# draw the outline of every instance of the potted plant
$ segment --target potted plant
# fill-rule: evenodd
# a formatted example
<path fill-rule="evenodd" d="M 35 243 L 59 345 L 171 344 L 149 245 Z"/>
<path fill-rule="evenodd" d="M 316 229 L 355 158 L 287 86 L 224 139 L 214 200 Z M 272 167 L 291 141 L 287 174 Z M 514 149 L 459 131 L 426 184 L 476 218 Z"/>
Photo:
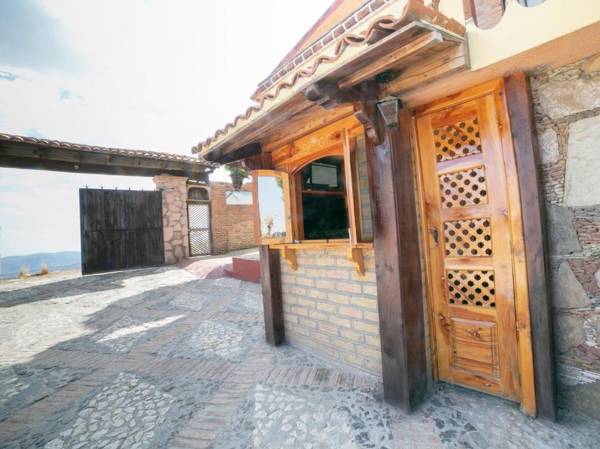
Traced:
<path fill-rule="evenodd" d="M 234 190 L 240 190 L 242 186 L 244 179 L 250 176 L 250 172 L 246 169 L 239 166 L 232 165 L 230 166 L 225 166 L 225 168 L 229 173 Z"/>

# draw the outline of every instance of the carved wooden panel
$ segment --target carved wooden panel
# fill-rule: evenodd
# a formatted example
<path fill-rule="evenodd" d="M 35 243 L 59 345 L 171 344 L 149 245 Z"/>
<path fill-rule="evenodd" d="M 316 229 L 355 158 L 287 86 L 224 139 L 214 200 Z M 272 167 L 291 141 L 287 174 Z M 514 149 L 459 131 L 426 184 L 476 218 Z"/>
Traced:
<path fill-rule="evenodd" d="M 447 270 L 446 276 L 448 287 L 449 304 L 462 305 L 468 305 L 480 307 L 489 307 L 496 308 L 495 295 L 495 291 L 494 274 L 493 270 Z"/>
<path fill-rule="evenodd" d="M 456 318 L 452 318 L 452 364 L 453 368 L 463 370 L 469 372 L 474 372 L 494 377 L 498 377 L 499 373 L 498 347 L 496 327 L 494 323 L 464 319 Z"/>
<path fill-rule="evenodd" d="M 445 253 L 446 257 L 486 257 L 492 255 L 491 223 L 489 218 L 448 221 L 443 223 L 444 231 Z"/>
<path fill-rule="evenodd" d="M 444 174 L 439 176 L 439 184 L 441 197 L 442 207 L 448 209 L 474 205 L 487 204 L 487 190 L 485 170 L 483 166 L 478 166 L 467 170 L 463 170 Z"/>
<path fill-rule="evenodd" d="M 431 105 L 417 112 L 416 122 L 421 168 L 423 196 L 424 233 L 429 267 L 431 307 L 435 318 L 433 325 L 439 379 L 516 400 L 520 400 L 519 361 L 515 314 L 515 293 L 513 256 L 518 249 L 513 244 L 512 231 L 511 220 L 519 214 L 519 203 L 509 201 L 507 191 L 515 185 L 516 173 L 513 166 L 507 163 L 512 150 L 506 143 L 512 139 L 505 122 L 500 119 L 502 103 L 500 94 L 494 91 L 476 98 L 466 94 L 460 101 L 455 98 Z"/>
<path fill-rule="evenodd" d="M 480 137 L 479 124 L 477 117 L 475 116 L 468 119 L 463 119 L 456 123 L 447 125 L 433 130 L 433 138 L 435 149 L 437 162 L 441 162 L 481 153 L 482 149 Z"/>

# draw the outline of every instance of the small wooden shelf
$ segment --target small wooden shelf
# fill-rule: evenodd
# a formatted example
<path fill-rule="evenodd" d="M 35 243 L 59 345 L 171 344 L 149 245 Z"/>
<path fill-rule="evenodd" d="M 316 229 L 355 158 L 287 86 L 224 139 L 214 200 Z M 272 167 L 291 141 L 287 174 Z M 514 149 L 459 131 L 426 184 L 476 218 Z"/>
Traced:
<path fill-rule="evenodd" d="M 348 240 L 342 241 L 309 241 L 297 243 L 286 243 L 270 245 L 270 248 L 279 249 L 282 257 L 288 264 L 292 271 L 296 271 L 298 266 L 297 263 L 296 250 L 317 249 L 337 249 L 346 250 L 346 255 L 348 259 L 353 265 L 356 272 L 360 275 L 364 275 L 364 264 L 363 249 L 373 249 L 373 243 L 369 242 L 351 244 Z"/>

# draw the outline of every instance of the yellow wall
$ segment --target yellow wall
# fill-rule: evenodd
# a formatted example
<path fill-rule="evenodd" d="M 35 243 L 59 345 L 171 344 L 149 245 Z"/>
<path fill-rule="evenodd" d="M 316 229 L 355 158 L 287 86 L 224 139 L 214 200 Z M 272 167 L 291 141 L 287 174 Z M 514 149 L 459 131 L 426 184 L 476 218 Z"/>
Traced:
<path fill-rule="evenodd" d="M 573 32 L 586 26 L 600 22 L 600 0 L 546 0 L 543 4 L 529 8 L 521 6 L 514 0 L 509 0 L 504 16 L 498 25 L 488 30 L 480 29 L 472 23 L 467 25 L 467 32 L 471 65 L 472 70 L 477 70 L 508 58 Z"/>

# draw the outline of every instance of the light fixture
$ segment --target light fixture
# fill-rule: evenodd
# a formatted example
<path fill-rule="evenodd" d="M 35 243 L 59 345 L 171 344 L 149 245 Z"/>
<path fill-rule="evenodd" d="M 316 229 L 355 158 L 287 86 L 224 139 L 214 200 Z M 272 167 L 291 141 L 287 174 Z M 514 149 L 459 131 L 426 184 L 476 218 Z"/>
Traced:
<path fill-rule="evenodd" d="M 401 102 L 399 98 L 390 96 L 380 100 L 377 104 L 377 108 L 382 117 L 384 121 L 386 126 L 391 129 L 398 127 L 398 122 L 399 110 L 401 106 Z"/>

